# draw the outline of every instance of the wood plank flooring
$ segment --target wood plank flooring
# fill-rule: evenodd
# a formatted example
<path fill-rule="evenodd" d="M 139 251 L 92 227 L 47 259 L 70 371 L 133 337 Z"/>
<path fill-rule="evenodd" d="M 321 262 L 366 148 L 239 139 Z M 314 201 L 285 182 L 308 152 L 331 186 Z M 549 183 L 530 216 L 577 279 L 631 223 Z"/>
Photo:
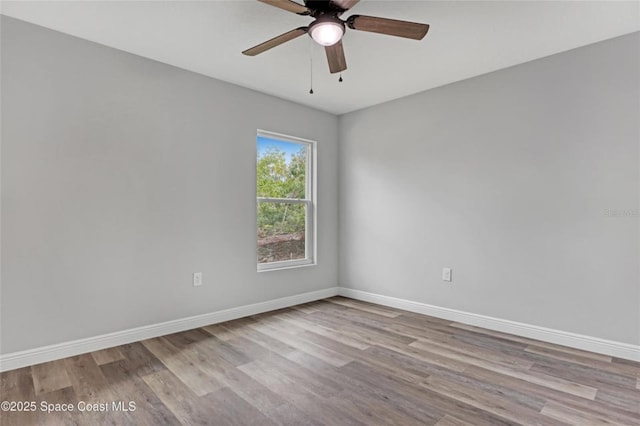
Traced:
<path fill-rule="evenodd" d="M 35 402 L 34 412 L 0 412 L 0 425 L 262 425 L 428 425 L 449 426 L 472 425 L 640 425 L 640 363 L 627 361 L 339 297 L 304 305 L 2 373 L 1 378 L 2 401 Z M 73 411 L 43 412 L 43 403 L 55 410 L 72 403 Z"/>

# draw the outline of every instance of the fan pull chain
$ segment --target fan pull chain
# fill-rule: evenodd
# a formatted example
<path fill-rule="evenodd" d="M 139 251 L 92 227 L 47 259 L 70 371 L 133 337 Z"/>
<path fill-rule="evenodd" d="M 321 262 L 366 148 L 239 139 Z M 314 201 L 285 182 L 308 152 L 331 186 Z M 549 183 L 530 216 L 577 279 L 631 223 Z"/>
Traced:
<path fill-rule="evenodd" d="M 340 76 L 338 81 L 341 82 L 343 82 L 342 74 L 340 72 Z"/>
<path fill-rule="evenodd" d="M 309 94 L 314 94 L 313 87 L 313 40 L 310 39 L 310 51 L 309 49 L 310 55 L 310 89 Z"/>

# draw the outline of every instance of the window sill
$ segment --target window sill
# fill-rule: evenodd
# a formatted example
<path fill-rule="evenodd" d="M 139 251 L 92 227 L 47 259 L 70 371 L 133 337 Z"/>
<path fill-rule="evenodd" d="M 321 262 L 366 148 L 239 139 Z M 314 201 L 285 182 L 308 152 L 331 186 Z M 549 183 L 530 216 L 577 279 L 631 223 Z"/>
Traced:
<path fill-rule="evenodd" d="M 313 266 L 317 266 L 317 262 L 309 260 L 303 263 L 279 262 L 274 262 L 270 264 L 262 264 L 265 265 L 270 265 L 266 267 L 258 267 L 257 271 L 258 273 L 267 272 L 286 270 L 291 269 L 295 269 Z"/>

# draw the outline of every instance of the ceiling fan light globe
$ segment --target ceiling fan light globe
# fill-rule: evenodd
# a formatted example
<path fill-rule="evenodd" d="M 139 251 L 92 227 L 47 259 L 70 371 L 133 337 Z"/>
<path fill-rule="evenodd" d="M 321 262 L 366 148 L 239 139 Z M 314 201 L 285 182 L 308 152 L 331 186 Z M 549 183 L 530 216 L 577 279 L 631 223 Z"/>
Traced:
<path fill-rule="evenodd" d="M 323 46 L 330 46 L 335 44 L 342 39 L 344 32 L 344 25 L 340 23 L 331 21 L 326 21 L 324 22 L 319 22 L 310 28 L 310 35 L 314 41 Z"/>

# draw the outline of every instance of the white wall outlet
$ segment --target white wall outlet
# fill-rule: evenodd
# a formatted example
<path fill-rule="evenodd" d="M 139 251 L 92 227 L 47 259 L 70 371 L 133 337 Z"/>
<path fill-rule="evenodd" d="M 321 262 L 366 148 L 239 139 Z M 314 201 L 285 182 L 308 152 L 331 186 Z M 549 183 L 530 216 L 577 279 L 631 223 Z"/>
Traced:
<path fill-rule="evenodd" d="M 196 286 L 201 286 L 203 283 L 203 273 L 201 272 L 196 272 L 194 273 L 193 274 L 193 280 L 192 280 L 194 288 Z"/>
<path fill-rule="evenodd" d="M 452 280 L 452 269 L 450 268 L 443 268 L 442 275 L 442 280 L 444 281 L 451 282 Z"/>

